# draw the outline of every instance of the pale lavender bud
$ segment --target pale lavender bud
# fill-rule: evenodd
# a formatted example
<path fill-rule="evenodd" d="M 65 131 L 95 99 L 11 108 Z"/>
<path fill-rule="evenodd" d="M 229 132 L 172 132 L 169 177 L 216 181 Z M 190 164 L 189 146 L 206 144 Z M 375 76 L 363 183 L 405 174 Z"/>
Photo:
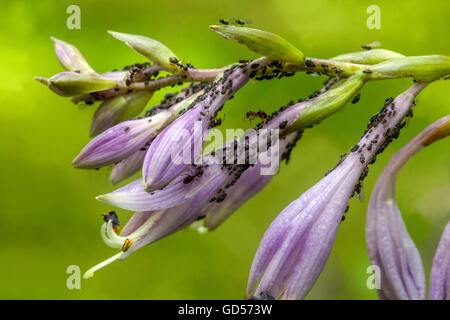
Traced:
<path fill-rule="evenodd" d="M 416 83 L 386 106 L 372 118 L 367 131 L 360 140 L 358 145 L 352 148 L 351 153 L 332 171 L 314 186 L 304 193 L 280 213 L 267 230 L 256 254 L 252 266 L 248 283 L 247 296 L 251 297 L 254 293 L 259 298 L 303 299 L 313 286 L 325 265 L 332 248 L 338 228 L 345 212 L 349 198 L 356 193 L 360 194 L 362 181 L 367 174 L 367 163 L 374 161 L 376 154 L 381 152 L 398 134 L 401 127 L 400 123 L 408 112 L 416 95 L 424 88 L 426 84 Z"/>
<path fill-rule="evenodd" d="M 410 158 L 426 146 L 450 133 L 450 115 L 435 122 L 424 130 L 393 156 L 388 165 L 380 176 L 373 190 L 367 212 L 366 233 L 366 241 L 371 263 L 379 267 L 381 275 L 381 287 L 378 292 L 381 299 L 396 299 L 406 300 L 425 299 L 426 289 L 425 276 L 420 255 L 404 224 L 400 211 L 395 201 L 395 183 L 398 172 Z M 440 284 L 434 283 L 433 292 L 437 291 Z M 437 255 L 442 256 L 439 249 Z M 435 274 L 439 273 L 437 268 Z M 440 277 L 436 275 L 435 280 Z M 445 246 L 445 239 L 442 244 Z"/>
<path fill-rule="evenodd" d="M 92 169 L 116 163 L 145 147 L 158 133 L 161 127 L 171 118 L 172 114 L 170 111 L 163 111 L 151 117 L 135 120 L 131 120 L 123 122 L 105 131 L 93 139 L 88 144 L 73 161 L 72 165 L 77 168 Z"/>
<path fill-rule="evenodd" d="M 90 137 L 95 136 L 122 121 L 124 121 L 134 117 L 141 113 L 144 108 L 153 95 L 153 92 L 143 91 L 136 91 L 104 101 L 98 108 L 94 114 L 89 133 Z"/>

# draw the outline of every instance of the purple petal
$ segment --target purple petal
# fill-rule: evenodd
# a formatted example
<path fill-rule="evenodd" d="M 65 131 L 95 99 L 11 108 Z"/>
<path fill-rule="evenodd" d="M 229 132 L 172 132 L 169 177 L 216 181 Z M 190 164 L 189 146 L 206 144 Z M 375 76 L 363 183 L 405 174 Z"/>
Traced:
<path fill-rule="evenodd" d="M 430 280 L 429 300 L 450 300 L 450 224 L 449 222 L 445 228 L 434 257 Z"/>
<path fill-rule="evenodd" d="M 103 195 L 97 197 L 98 200 L 104 201 L 110 204 L 124 209 L 136 211 L 151 211 L 169 208 L 179 205 L 191 198 L 201 189 L 212 180 L 217 182 L 221 179 L 226 179 L 226 174 L 222 171 L 218 165 L 211 165 L 200 168 L 204 172 L 199 176 L 187 181 L 187 178 L 195 175 L 196 168 L 191 168 L 180 175 L 164 188 L 150 192 L 146 192 L 143 188 L 141 178 L 111 193 Z"/>

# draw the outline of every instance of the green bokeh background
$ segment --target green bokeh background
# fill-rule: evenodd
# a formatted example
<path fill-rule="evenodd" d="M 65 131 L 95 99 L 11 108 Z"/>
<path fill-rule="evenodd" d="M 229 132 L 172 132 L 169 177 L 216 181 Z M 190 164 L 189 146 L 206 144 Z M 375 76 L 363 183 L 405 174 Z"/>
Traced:
<path fill-rule="evenodd" d="M 450 54 L 448 17 L 450 10 L 450 1 L 299 1 L 243 1 L 182 1 L 8 1 L 2 0 L 0 16 L 0 215 L 0 299 L 243 299 L 252 259 L 265 230 L 282 209 L 319 180 L 358 139 L 371 115 L 379 110 L 385 98 L 397 95 L 413 82 L 409 79 L 370 82 L 362 90 L 360 103 L 347 107 L 305 134 L 292 155 L 292 159 L 262 192 L 249 201 L 216 231 L 202 236 L 191 230 L 182 231 L 142 249 L 124 261 L 116 263 L 97 273 L 93 279 L 81 281 L 81 290 L 68 290 L 66 268 L 70 265 L 79 265 L 82 271 L 117 252 L 103 244 L 99 234 L 101 219 L 99 213 L 111 208 L 95 200 L 95 196 L 115 189 L 108 182 L 109 169 L 94 171 L 72 169 L 71 161 L 88 141 L 88 130 L 95 107 L 81 109 L 33 80 L 33 76 L 50 76 L 63 70 L 54 55 L 51 35 L 78 46 L 95 70 L 103 72 L 145 60 L 105 32 L 111 30 L 146 35 L 163 42 L 182 58 L 201 68 L 219 67 L 243 58 L 256 58 L 255 54 L 232 41 L 223 39 L 207 28 L 221 17 L 252 19 L 253 26 L 280 34 L 297 46 L 307 55 L 324 58 L 359 50 L 361 45 L 377 40 L 385 47 L 407 55 Z M 365 184 L 366 201 L 351 200 L 347 220 L 341 225 L 334 249 L 324 270 L 308 299 L 376 299 L 376 293 L 366 287 L 368 261 L 364 237 L 365 212 L 371 191 L 378 176 L 392 155 L 430 123 L 448 114 L 450 109 L 449 82 L 442 81 L 430 85 L 419 97 L 414 117 L 399 139 L 391 145 L 371 168 Z M 414 157 L 400 173 L 397 188 L 398 202 L 410 232 L 420 250 L 428 277 L 435 249 L 450 212 L 450 139 L 436 143 Z M 304 97 L 320 87 L 324 79 L 300 73 L 293 77 L 275 81 L 253 82 L 244 87 L 225 107 L 226 119 L 221 128 L 249 128 L 243 116 L 246 111 L 261 108 L 269 112 L 292 99 Z M 367 7 L 376 3 L 381 9 L 381 30 L 370 30 L 366 27 Z M 77 3 L 81 9 L 81 30 L 68 30 L 66 8 Z M 160 91 L 151 102 L 156 104 L 166 91 Z M 124 222 L 131 214 L 119 210 Z"/>

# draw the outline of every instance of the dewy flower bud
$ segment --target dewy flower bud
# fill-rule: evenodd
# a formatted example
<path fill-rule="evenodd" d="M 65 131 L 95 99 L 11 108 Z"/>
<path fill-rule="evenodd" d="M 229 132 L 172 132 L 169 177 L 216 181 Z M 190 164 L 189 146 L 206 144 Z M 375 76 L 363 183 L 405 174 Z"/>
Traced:
<path fill-rule="evenodd" d="M 48 80 L 48 84 L 51 90 L 52 90 L 59 95 L 64 96 L 75 96 L 80 94 L 103 90 L 110 89 L 116 87 L 119 83 L 118 81 L 98 75 L 94 74 L 84 74 L 76 72 L 68 71 L 54 75 Z"/>
<path fill-rule="evenodd" d="M 130 47 L 137 52 L 141 54 L 151 61 L 170 71 L 178 71 L 176 62 L 180 61 L 176 56 L 170 49 L 160 42 L 150 38 L 144 36 L 129 34 L 121 33 L 112 31 L 108 31 L 113 37 L 117 39 L 126 43 Z M 174 61 L 175 63 L 171 62 Z"/>
<path fill-rule="evenodd" d="M 401 127 L 400 123 L 408 112 L 417 94 L 424 88 L 427 84 L 416 83 L 386 106 L 375 116 L 371 120 L 367 131 L 360 140 L 358 146 L 327 175 L 314 186 L 285 208 L 273 222 L 267 230 L 256 254 L 252 266 L 248 283 L 247 295 L 249 299 L 254 293 L 259 298 L 303 299 L 311 289 L 324 267 L 330 253 L 341 221 L 345 212 L 349 198 L 356 193 L 360 194 L 362 181 L 367 174 L 367 163 L 374 161 L 376 154 L 380 153 L 398 134 Z"/>
<path fill-rule="evenodd" d="M 118 162 L 138 151 L 148 143 L 158 134 L 160 130 L 173 115 L 170 111 L 165 110 L 151 117 L 142 119 L 125 121 L 105 131 L 93 139 L 88 144 L 73 161 L 73 166 L 77 168 L 92 169 L 97 168 Z"/>
<path fill-rule="evenodd" d="M 122 121 L 127 120 L 136 116 L 142 111 L 154 93 L 152 92 L 141 90 L 122 95 L 103 102 L 98 108 L 94 114 L 89 133 L 91 137 L 100 133 Z"/>
<path fill-rule="evenodd" d="M 427 82 L 437 80 L 450 74 L 450 57 L 439 55 L 431 55 L 429 56 L 413 56 L 389 60 L 373 66 L 373 74 L 375 79 L 380 78 L 390 78 L 413 77 L 413 80 Z"/>
<path fill-rule="evenodd" d="M 51 39 L 54 43 L 56 56 L 63 67 L 64 68 L 69 71 L 78 71 L 82 73 L 96 73 L 89 65 L 86 60 L 78 49 L 74 46 L 63 41 L 57 39 L 51 36 Z"/>
<path fill-rule="evenodd" d="M 278 60 L 295 64 L 304 65 L 304 56 L 302 52 L 293 45 L 278 35 L 268 32 L 256 29 L 231 25 L 212 25 L 210 28 L 225 37 L 237 40 L 238 42 L 247 46 L 250 50 L 274 60 Z"/>
<path fill-rule="evenodd" d="M 390 50 L 382 49 L 374 49 L 370 50 L 367 50 L 356 52 L 349 53 L 340 55 L 329 59 L 332 60 L 342 62 L 346 62 L 360 64 L 364 64 L 371 65 L 381 63 L 381 62 L 397 58 L 401 58 L 405 56 L 398 53 Z"/>
<path fill-rule="evenodd" d="M 398 172 L 411 157 L 428 145 L 450 134 L 450 116 L 446 116 L 430 125 L 393 156 L 391 160 L 379 178 L 373 190 L 367 212 L 366 233 L 366 241 L 371 263 L 379 267 L 381 276 L 380 283 L 381 287 L 378 292 L 381 299 L 425 299 L 426 284 L 424 272 L 420 255 L 404 224 L 400 211 L 395 201 L 395 183 Z M 449 284 L 448 280 L 449 268 L 450 263 L 444 260 L 450 258 L 448 242 L 448 234 L 444 234 L 437 252 L 431 278 L 430 297 L 442 298 L 442 294 L 434 294 L 443 290 Z M 447 252 L 443 254 L 442 247 L 447 247 Z"/>

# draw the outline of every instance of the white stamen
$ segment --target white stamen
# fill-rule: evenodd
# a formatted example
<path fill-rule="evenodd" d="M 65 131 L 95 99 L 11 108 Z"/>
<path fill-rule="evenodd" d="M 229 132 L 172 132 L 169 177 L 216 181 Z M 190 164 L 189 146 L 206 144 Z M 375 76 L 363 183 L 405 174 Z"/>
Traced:
<path fill-rule="evenodd" d="M 122 256 L 124 252 L 119 252 L 119 253 L 100 263 L 88 270 L 83 276 L 84 279 L 88 279 L 93 277 L 94 276 L 94 272 L 104 267 L 117 260 Z"/>
<path fill-rule="evenodd" d="M 109 247 L 118 249 L 122 247 L 123 243 L 122 244 L 116 241 L 114 241 L 107 236 L 107 227 L 108 229 L 107 223 L 103 223 L 101 227 L 101 236 L 106 245 L 110 246 Z"/>

